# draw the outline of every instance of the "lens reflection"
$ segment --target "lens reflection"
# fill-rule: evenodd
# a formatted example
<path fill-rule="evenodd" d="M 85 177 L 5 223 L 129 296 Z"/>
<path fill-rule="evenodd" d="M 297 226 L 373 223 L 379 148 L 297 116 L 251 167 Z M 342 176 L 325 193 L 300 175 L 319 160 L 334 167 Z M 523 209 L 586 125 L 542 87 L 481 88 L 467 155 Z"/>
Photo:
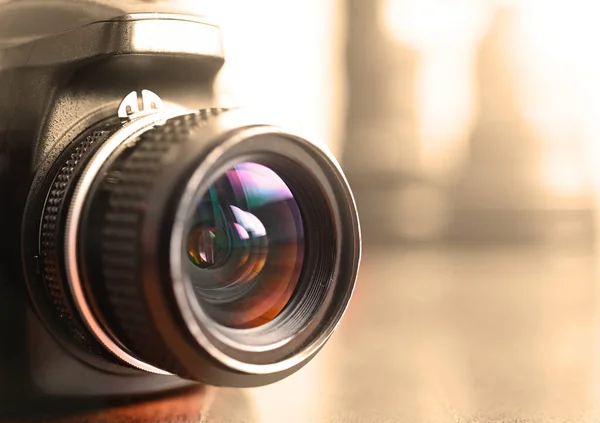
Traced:
<path fill-rule="evenodd" d="M 274 171 L 261 164 L 246 162 L 235 166 L 217 179 L 200 200 L 190 219 L 186 243 L 188 271 L 197 299 L 207 314 L 218 323 L 233 328 L 247 328 L 259 326 L 274 319 L 289 302 L 297 285 L 304 258 L 304 233 L 299 207 L 287 185 Z"/>

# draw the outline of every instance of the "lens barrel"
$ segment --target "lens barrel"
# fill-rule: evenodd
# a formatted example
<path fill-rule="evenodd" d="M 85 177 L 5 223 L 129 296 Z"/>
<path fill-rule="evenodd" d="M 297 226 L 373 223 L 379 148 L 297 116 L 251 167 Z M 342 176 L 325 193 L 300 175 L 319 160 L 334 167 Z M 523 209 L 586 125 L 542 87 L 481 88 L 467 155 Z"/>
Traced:
<path fill-rule="evenodd" d="M 119 365 L 160 374 L 175 374 L 188 379 L 229 386 L 258 386 L 281 379 L 304 365 L 322 347 L 342 317 L 352 293 L 360 259 L 360 233 L 354 202 L 345 178 L 334 159 L 323 147 L 254 118 L 240 110 L 224 111 L 214 109 L 202 111 L 162 110 L 122 124 L 105 123 L 89 130 L 72 143 L 52 168 L 40 221 L 39 254 L 46 296 L 62 328 L 83 348 Z"/>

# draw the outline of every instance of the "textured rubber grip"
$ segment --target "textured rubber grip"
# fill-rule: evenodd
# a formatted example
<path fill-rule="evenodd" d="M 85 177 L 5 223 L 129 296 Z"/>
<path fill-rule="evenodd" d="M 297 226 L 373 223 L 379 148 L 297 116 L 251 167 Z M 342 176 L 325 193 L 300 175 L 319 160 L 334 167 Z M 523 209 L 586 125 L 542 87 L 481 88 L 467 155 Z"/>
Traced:
<path fill-rule="evenodd" d="M 165 166 L 171 161 L 176 149 L 193 135 L 193 131 L 219 110 L 208 110 L 175 118 L 144 133 L 129 151 L 118 158 L 105 173 L 96 210 L 101 215 L 94 219 L 94 227 L 101 241 L 94 247 L 101 257 L 102 281 L 96 280 L 94 285 L 102 284 L 103 288 L 96 294 L 106 296 L 103 303 L 106 309 L 102 310 L 114 333 L 139 359 L 156 367 L 185 378 L 191 378 L 172 353 L 170 348 L 159 335 L 148 309 L 142 289 L 142 259 L 141 230 L 149 197 Z"/>
<path fill-rule="evenodd" d="M 50 188 L 42 214 L 40 232 L 40 250 L 41 272 L 51 306 L 54 308 L 64 329 L 77 344 L 84 349 L 101 356 L 113 362 L 118 362 L 112 356 L 107 353 L 87 330 L 78 315 L 67 285 L 64 273 L 63 258 L 63 220 L 68 208 L 68 198 L 73 187 L 76 183 L 76 176 L 96 146 L 102 143 L 113 132 L 109 131 L 94 131 L 88 135 L 84 135 L 72 143 L 63 157 Z"/>

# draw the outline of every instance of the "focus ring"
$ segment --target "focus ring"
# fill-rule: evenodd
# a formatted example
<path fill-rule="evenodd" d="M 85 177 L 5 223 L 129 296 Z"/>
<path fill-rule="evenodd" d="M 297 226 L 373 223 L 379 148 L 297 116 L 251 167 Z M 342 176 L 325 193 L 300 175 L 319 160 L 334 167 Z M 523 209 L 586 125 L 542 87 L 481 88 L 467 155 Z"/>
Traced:
<path fill-rule="evenodd" d="M 88 135 L 81 137 L 73 143 L 67 151 L 67 155 L 52 182 L 42 214 L 40 232 L 40 253 L 42 272 L 42 276 L 50 302 L 56 312 L 66 331 L 70 334 L 77 344 L 85 349 L 113 362 L 118 361 L 106 352 L 88 332 L 78 317 L 62 272 L 62 240 L 61 235 L 63 213 L 66 209 L 66 203 L 75 179 L 75 174 L 82 168 L 84 163 L 96 146 L 100 144 L 110 135 L 111 131 L 95 131 Z"/>
<path fill-rule="evenodd" d="M 93 288 L 102 285 L 105 291 L 95 291 L 94 296 L 105 296 L 105 317 L 117 337 L 140 359 L 156 367 L 183 377 L 191 378 L 159 335 L 151 318 L 142 288 L 141 228 L 149 195 L 161 175 L 161 171 L 172 160 L 173 154 L 180 144 L 190 138 L 190 134 L 218 110 L 208 110 L 168 120 L 165 124 L 145 132 L 129 150 L 121 154 L 108 168 L 96 194 L 91 200 L 89 210 L 94 210 L 95 217 L 89 217 L 86 226 L 98 234 L 92 238 L 100 240 L 98 245 L 87 243 L 86 261 L 96 260 L 103 280 L 89 284 Z M 100 261 L 93 257 L 99 251 Z M 98 274 L 89 276 L 97 279 Z"/>

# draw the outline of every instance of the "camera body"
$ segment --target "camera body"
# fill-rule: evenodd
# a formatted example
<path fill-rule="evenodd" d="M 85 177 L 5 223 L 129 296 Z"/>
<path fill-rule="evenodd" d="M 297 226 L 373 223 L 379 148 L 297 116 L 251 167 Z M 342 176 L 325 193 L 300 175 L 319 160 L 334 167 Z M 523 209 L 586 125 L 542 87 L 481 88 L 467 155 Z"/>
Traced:
<path fill-rule="evenodd" d="M 325 344 L 342 317 L 352 295 L 360 258 L 360 229 L 353 197 L 340 167 L 327 148 L 244 110 L 220 108 L 213 85 L 224 60 L 219 27 L 201 17 L 166 12 L 156 5 L 139 14 L 126 7 L 114 8 L 111 2 L 23 1 L 4 4 L 0 10 L 0 313 L 0 395 L 1 399 L 75 397 L 104 398 L 163 392 L 196 382 L 235 387 L 261 386 L 282 379 L 306 365 Z"/>
<path fill-rule="evenodd" d="M 46 325 L 52 325 L 51 313 L 44 309 L 44 301 L 30 302 L 20 252 L 23 247 L 25 268 L 33 281 L 39 277 L 40 265 L 33 240 L 21 239 L 21 226 L 28 193 L 42 183 L 52 164 L 68 142 L 95 122 L 117 117 L 117 110 L 125 94 L 151 87 L 165 99 L 191 109 L 206 109 L 216 106 L 213 82 L 224 61 L 218 28 L 203 19 L 180 15 L 146 14 L 122 15 L 126 11 L 102 6 L 69 2 L 70 19 L 55 20 L 55 27 L 44 28 L 45 34 L 22 34 L 23 28 L 14 28 L 15 34 L 3 34 L 0 56 L 0 215 L 0 340 L 0 397 L 35 395 L 117 395 L 156 392 L 191 383 L 178 377 L 132 372 L 112 372 L 89 365 L 90 357 L 82 362 L 79 358 L 85 351 L 67 351 L 70 342 L 59 340 L 60 331 L 53 327 L 51 336 Z M 43 4 L 36 7 L 14 3 L 8 13 L 0 12 L 0 27 L 7 28 L 1 20 L 39 23 L 47 9 Z M 77 22 L 74 28 L 64 27 Z M 94 8 L 91 18 L 89 7 Z"/>

